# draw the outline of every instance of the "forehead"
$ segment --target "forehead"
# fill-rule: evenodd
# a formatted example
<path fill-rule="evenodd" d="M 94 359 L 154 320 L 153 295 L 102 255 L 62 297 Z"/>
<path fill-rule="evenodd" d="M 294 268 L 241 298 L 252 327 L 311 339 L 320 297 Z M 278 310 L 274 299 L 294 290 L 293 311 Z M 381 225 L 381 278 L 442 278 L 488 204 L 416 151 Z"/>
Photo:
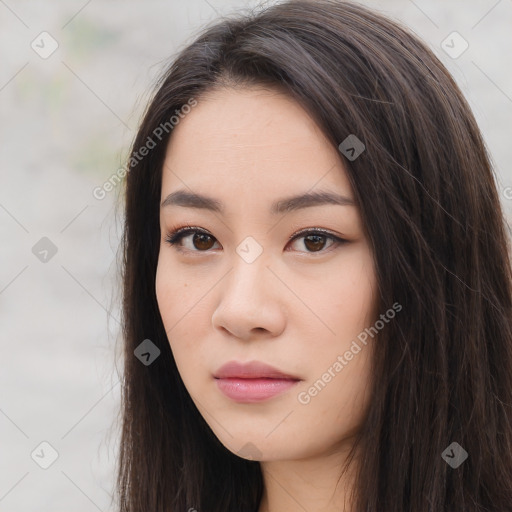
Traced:
<path fill-rule="evenodd" d="M 316 188 L 329 189 L 351 197 L 351 188 L 338 151 L 326 138 L 319 128 L 302 107 L 291 98 L 280 92 L 258 88 L 221 89 L 199 99 L 197 105 L 174 127 L 167 149 L 162 176 L 162 197 L 179 188 L 187 188 L 194 191 L 214 191 L 227 202 L 243 199 L 254 201 L 264 199 L 270 201 L 270 196 L 288 195 L 292 192 L 305 192 Z"/>

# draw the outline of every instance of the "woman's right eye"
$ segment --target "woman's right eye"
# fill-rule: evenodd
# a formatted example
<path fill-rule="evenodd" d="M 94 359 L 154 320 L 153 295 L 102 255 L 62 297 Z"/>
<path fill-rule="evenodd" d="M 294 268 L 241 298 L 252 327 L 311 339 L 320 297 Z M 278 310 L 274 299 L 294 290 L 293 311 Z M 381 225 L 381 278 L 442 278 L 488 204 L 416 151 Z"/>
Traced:
<path fill-rule="evenodd" d="M 177 250 L 182 251 L 185 247 L 185 250 L 193 252 L 204 252 L 210 250 L 212 247 L 212 240 L 216 239 L 206 231 L 201 229 L 188 226 L 189 227 L 180 228 L 170 233 L 166 236 L 166 242 L 172 246 L 176 246 Z M 184 240 L 188 242 L 186 245 L 181 242 Z"/>

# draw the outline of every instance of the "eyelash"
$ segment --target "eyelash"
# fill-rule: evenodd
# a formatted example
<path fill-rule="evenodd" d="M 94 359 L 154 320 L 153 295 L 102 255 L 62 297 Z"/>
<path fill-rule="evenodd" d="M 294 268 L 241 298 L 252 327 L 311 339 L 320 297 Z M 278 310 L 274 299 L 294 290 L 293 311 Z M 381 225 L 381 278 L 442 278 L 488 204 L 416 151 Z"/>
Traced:
<path fill-rule="evenodd" d="M 172 231 L 166 236 L 165 240 L 169 245 L 174 246 L 176 245 L 176 250 L 183 252 L 187 252 L 206 253 L 211 251 L 209 250 L 204 251 L 196 250 L 184 250 L 177 245 L 185 236 L 192 234 L 205 234 L 217 241 L 208 231 L 197 227 L 189 226 L 182 227 Z M 293 234 L 289 239 L 288 242 L 289 243 L 297 239 L 303 238 L 310 235 L 319 235 L 331 240 L 335 243 L 331 245 L 330 248 L 348 243 L 348 241 L 337 236 L 326 230 L 318 228 L 313 229 L 305 229 Z M 320 254 L 329 251 L 322 249 L 318 251 L 305 251 L 309 254 Z"/>

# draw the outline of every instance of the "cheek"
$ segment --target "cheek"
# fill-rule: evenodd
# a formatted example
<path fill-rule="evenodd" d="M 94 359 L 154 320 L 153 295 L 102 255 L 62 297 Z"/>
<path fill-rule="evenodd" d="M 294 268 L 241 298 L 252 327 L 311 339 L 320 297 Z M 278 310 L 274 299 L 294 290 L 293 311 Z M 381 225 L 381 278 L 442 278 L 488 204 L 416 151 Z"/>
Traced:
<path fill-rule="evenodd" d="M 344 276 L 338 286 L 331 288 L 331 297 L 338 298 L 334 301 L 337 312 L 335 319 L 335 329 L 343 338 L 356 336 L 365 328 L 374 322 L 375 312 L 378 297 L 377 290 L 377 284 L 373 269 L 372 261 L 358 260 Z"/>
<path fill-rule="evenodd" d="M 190 287 L 189 285 L 178 272 L 173 272 L 170 264 L 160 257 L 157 268 L 155 284 L 155 291 L 158 305 L 163 324 L 177 363 L 178 363 L 179 347 L 172 340 L 193 339 L 192 337 L 187 336 L 186 327 L 185 305 L 189 303 L 189 298 L 187 294 Z"/>
<path fill-rule="evenodd" d="M 174 269 L 170 262 L 160 256 L 158 263 L 155 282 L 155 291 L 160 314 L 175 361 L 182 376 L 186 376 L 189 367 L 193 366 L 196 362 L 202 359 L 201 351 L 202 349 L 201 340 L 206 339 L 207 335 L 206 331 L 210 324 L 206 315 L 205 309 L 207 305 L 206 297 L 200 299 L 204 294 L 204 289 L 197 286 L 194 276 L 188 276 L 186 272 L 179 272 Z"/>
<path fill-rule="evenodd" d="M 155 287 L 155 291 L 161 316 L 167 330 L 171 329 L 174 325 L 178 326 L 177 322 L 182 318 L 181 325 L 186 321 L 185 315 L 191 304 L 198 301 L 194 301 L 194 282 L 184 272 L 176 270 L 169 257 L 163 256 L 161 251 L 159 258 L 156 272 Z M 189 314 L 195 314 L 192 309 Z"/>
<path fill-rule="evenodd" d="M 324 335 L 318 338 L 324 340 L 326 352 L 330 346 L 336 349 L 341 349 L 374 321 L 378 296 L 378 288 L 374 268 L 373 260 L 368 251 L 359 249 L 348 252 L 327 267 L 316 283 L 303 281 L 299 296 L 306 298 L 305 303 L 310 307 L 314 314 L 310 320 L 317 323 Z"/>
<path fill-rule="evenodd" d="M 368 346 L 361 350 L 344 368 L 314 399 L 319 401 L 312 407 L 317 407 L 318 414 L 313 416 L 322 417 L 331 425 L 327 430 L 333 438 L 337 437 L 341 431 L 346 435 L 353 433 L 360 428 L 363 418 L 369 404 L 371 385 L 371 363 L 372 347 Z"/>
<path fill-rule="evenodd" d="M 315 287 L 315 295 L 310 297 L 310 302 L 318 318 L 311 317 L 311 323 L 309 327 L 310 337 L 314 339 L 314 350 L 308 349 L 306 354 L 309 368 L 308 386 L 313 386 L 319 381 L 317 388 L 323 390 L 316 395 L 316 390 L 312 389 L 312 395 L 319 417 L 328 417 L 334 422 L 339 410 L 341 418 L 358 418 L 366 403 L 364 398 L 371 374 L 371 356 L 373 348 L 374 338 L 369 338 L 366 344 L 360 341 L 366 336 L 365 329 L 372 326 L 375 320 L 378 290 L 373 261 L 368 251 L 355 251 L 336 263 L 325 274 L 321 281 L 322 286 Z M 314 331 L 325 334 L 313 335 Z M 332 404 L 338 404 L 333 409 Z M 313 323 L 316 327 L 313 331 Z"/>
<path fill-rule="evenodd" d="M 160 255 L 158 262 L 155 283 L 155 291 L 160 314 L 167 331 L 172 324 L 172 320 L 171 315 L 173 315 L 175 311 L 174 304 L 176 304 L 176 298 L 177 294 L 176 290 L 178 285 L 175 279 L 178 276 L 173 276 L 170 267 Z"/>

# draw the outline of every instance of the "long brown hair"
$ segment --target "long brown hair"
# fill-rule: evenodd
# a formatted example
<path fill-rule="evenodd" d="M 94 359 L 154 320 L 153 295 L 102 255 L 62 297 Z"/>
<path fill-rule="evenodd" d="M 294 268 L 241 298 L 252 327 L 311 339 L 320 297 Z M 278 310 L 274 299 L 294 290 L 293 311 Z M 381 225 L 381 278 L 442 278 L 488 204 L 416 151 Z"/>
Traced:
<path fill-rule="evenodd" d="M 158 83 L 133 144 L 126 181 L 124 238 L 122 246 L 124 369 L 122 384 L 122 427 L 117 485 L 120 512 L 170 512 L 194 509 L 200 512 L 257 512 L 264 485 L 259 463 L 238 457 L 221 445 L 197 410 L 178 374 L 154 294 L 160 240 L 159 211 L 163 162 L 174 113 L 215 88 L 260 85 L 279 88 L 304 106 L 335 147 L 353 133 L 367 148 L 355 161 L 342 157 L 369 237 L 378 275 L 381 312 L 397 301 L 404 309 L 379 335 L 373 362 L 374 385 L 371 402 L 356 443 L 361 451 L 354 494 L 354 512 L 512 511 L 512 390 L 511 271 L 506 227 L 487 150 L 471 110 L 451 76 L 435 55 L 406 28 L 358 4 L 329 0 L 291 0 L 254 13 L 224 19 L 209 27 L 178 55 Z M 146 367 L 133 352 L 147 338 L 161 350 L 159 358 Z M 442 454 L 455 442 L 467 452 L 468 458 L 455 469 Z M 155 143 L 142 159 L 139 152 L 150 139 Z"/>

